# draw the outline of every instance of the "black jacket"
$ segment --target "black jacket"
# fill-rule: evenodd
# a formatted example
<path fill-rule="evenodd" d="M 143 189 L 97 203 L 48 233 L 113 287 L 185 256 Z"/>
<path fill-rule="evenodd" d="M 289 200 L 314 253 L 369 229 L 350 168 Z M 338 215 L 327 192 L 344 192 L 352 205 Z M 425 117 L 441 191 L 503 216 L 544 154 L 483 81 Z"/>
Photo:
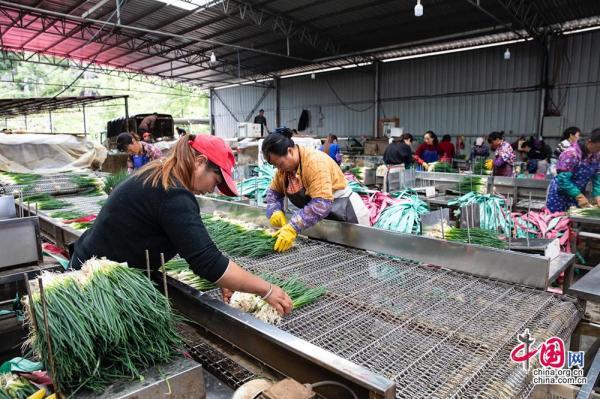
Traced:
<path fill-rule="evenodd" d="M 383 158 L 385 165 L 397 165 L 404 164 L 407 169 L 411 165 L 413 161 L 412 154 L 412 150 L 410 146 L 403 142 L 394 142 L 389 144 L 384 153 Z"/>
<path fill-rule="evenodd" d="M 117 262 L 127 262 L 130 267 L 145 269 L 145 249 L 149 249 L 151 269 L 156 270 L 160 267 L 160 252 L 164 253 L 166 261 L 178 254 L 185 259 L 196 274 L 213 282 L 219 279 L 225 271 L 229 261 L 217 248 L 210 238 L 199 215 L 199 206 L 194 195 L 184 188 L 173 188 L 166 191 L 160 186 L 153 189 L 149 184 L 145 185 L 140 177 L 133 176 L 120 184 L 110 195 L 91 228 L 86 231 L 75 244 L 75 249 L 71 262 L 72 268 L 79 268 L 82 263 L 93 256 L 104 257 Z"/>

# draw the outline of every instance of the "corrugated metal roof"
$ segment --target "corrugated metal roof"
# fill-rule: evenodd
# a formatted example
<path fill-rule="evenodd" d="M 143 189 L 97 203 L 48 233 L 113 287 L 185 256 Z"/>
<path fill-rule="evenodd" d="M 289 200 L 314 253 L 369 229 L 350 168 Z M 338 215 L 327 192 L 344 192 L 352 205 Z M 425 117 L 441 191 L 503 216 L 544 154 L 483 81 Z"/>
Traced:
<path fill-rule="evenodd" d="M 23 0 L 17 3 L 0 0 L 0 25 L 3 39 L 0 45 L 6 50 L 27 50 L 91 61 L 138 72 L 154 74 L 208 87 L 228 84 L 251 77 L 259 78 L 281 71 L 313 64 L 316 59 L 391 45 L 403 45 L 415 41 L 486 28 L 490 33 L 531 28 L 527 19 L 516 14 L 511 17 L 511 9 L 501 6 L 508 3 L 494 0 L 480 0 L 480 9 L 474 1 L 428 0 L 423 2 L 425 12 L 423 17 L 417 18 L 413 15 L 414 0 L 261 0 L 230 0 L 226 2 L 212 1 L 207 7 L 191 12 L 153 0 L 126 0 L 120 8 L 121 26 L 105 25 L 101 33 L 97 33 L 100 25 L 110 17 L 115 21 L 115 1 L 109 1 L 90 14 L 92 21 L 80 19 L 82 14 L 98 4 L 101 0 Z M 600 14 L 600 0 L 529 0 L 540 21 L 556 23 Z M 208 57 L 213 50 L 220 61 L 215 65 L 208 64 Z M 274 54 L 261 53 L 251 49 L 266 50 Z"/>

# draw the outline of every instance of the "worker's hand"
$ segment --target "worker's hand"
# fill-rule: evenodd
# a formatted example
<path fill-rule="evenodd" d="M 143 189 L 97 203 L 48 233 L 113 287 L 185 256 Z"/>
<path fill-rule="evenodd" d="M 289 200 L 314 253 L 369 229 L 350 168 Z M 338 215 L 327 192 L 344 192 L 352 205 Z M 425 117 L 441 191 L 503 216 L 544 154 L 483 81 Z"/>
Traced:
<path fill-rule="evenodd" d="M 274 212 L 270 218 L 269 221 L 271 226 L 278 229 L 283 227 L 283 226 L 287 224 L 287 221 L 284 212 L 280 210 Z"/>
<path fill-rule="evenodd" d="M 221 287 L 221 293 L 223 300 L 225 303 L 229 303 L 230 301 L 231 296 L 232 296 L 234 291 L 231 290 L 223 287 Z"/>
<path fill-rule="evenodd" d="M 490 170 L 494 169 L 493 168 L 493 160 L 489 159 L 485 161 L 484 165 L 485 169 Z"/>
<path fill-rule="evenodd" d="M 598 207 L 600 207 L 600 196 L 596 196 L 594 199 L 595 205 Z"/>
<path fill-rule="evenodd" d="M 289 250 L 292 246 L 297 236 L 297 232 L 289 223 L 284 225 L 281 229 L 277 231 L 274 235 L 277 239 L 273 249 L 278 252 L 283 252 Z"/>
<path fill-rule="evenodd" d="M 428 171 L 429 167 L 429 165 L 425 162 L 423 162 L 421 166 L 422 166 L 425 171 Z"/>
<path fill-rule="evenodd" d="M 287 293 L 277 286 L 273 285 L 271 294 L 265 301 L 269 304 L 275 308 L 280 315 L 285 315 L 289 314 L 292 310 L 293 305 L 291 300 Z"/>
<path fill-rule="evenodd" d="M 586 208 L 591 206 L 588 200 L 585 196 L 584 194 L 580 194 L 576 196 L 576 200 L 579 208 Z"/>

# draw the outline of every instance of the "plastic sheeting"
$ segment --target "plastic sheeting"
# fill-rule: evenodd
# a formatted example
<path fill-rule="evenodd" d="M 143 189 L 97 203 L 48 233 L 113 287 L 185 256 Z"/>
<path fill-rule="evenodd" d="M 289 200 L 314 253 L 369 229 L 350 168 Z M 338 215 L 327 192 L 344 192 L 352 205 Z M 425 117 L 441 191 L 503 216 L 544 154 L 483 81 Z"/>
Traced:
<path fill-rule="evenodd" d="M 70 135 L 24 134 L 0 134 L 0 171 L 27 173 L 53 173 L 85 168 L 99 167 L 105 160 L 107 156 L 107 149 L 103 146 L 86 139 Z"/>

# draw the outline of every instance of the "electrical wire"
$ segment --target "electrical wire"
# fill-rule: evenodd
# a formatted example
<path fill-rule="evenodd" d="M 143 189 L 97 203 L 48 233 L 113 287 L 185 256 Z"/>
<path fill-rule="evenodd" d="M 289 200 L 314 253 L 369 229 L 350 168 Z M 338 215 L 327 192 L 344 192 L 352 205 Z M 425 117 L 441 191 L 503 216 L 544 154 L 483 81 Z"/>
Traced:
<path fill-rule="evenodd" d="M 365 112 L 371 109 L 374 105 L 372 104 L 365 108 L 361 110 L 352 107 L 342 100 L 341 98 L 335 90 L 327 78 L 325 78 L 325 80 L 329 88 L 337 99 L 340 104 L 341 104 L 348 109 L 355 112 Z"/>
<path fill-rule="evenodd" d="M 357 395 L 355 393 L 352 389 L 345 385 L 339 382 L 326 380 L 311 384 L 306 384 L 312 389 L 324 386 L 335 386 L 340 387 L 344 389 L 350 393 L 353 398 L 354 399 L 358 399 Z"/>

